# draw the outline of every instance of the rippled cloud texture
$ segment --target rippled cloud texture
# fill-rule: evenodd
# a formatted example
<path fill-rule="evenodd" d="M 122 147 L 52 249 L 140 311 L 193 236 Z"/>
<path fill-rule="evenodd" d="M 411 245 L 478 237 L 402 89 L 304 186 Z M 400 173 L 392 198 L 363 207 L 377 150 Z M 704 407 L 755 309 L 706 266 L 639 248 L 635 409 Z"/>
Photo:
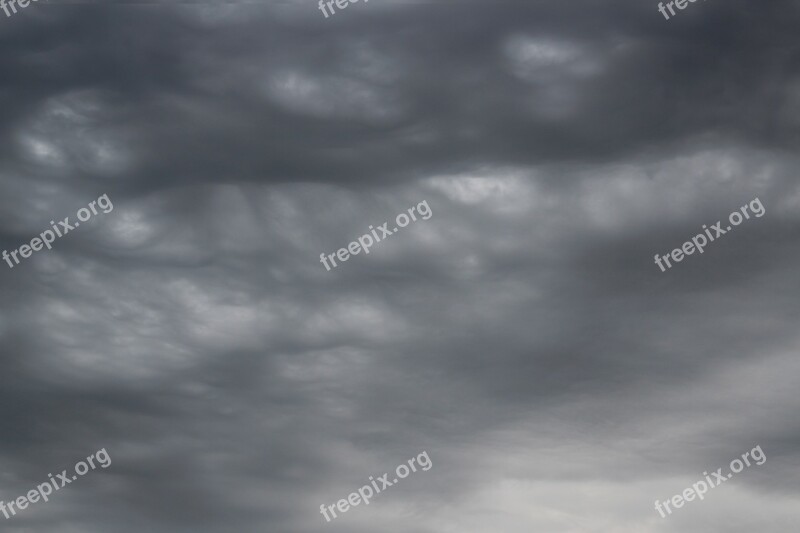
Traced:
<path fill-rule="evenodd" d="M 92 220 L 11 270 L 0 262 L 1 499 L 8 500 L 102 447 L 115 462 L 2 525 L 10 533 L 256 532 L 285 533 L 673 533 L 787 533 L 799 523 L 799 287 L 800 2 L 725 0 L 697 3 L 666 22 L 653 1 L 368 1 L 324 18 L 314 0 L 283 2 L 113 2 L 102 4 L 41 1 L 0 22 L 0 245 L 11 251 L 103 193 L 112 198 L 115 211 Z M 436 466 L 327 524 L 318 505 L 331 502 L 424 449 Z M 664 520 L 652 506 L 758 444 L 770 459 Z M 435 215 L 328 273 L 318 258 L 425 199 Z M 652 260 L 758 196 L 767 212 L 664 274 Z"/>

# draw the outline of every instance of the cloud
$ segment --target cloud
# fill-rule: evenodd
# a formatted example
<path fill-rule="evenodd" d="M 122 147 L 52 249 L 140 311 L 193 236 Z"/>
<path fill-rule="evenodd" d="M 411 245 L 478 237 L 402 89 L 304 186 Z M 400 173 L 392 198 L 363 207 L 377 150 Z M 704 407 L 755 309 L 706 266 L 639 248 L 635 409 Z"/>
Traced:
<path fill-rule="evenodd" d="M 0 406 L 5 424 L 0 446 L 6 502 L 104 446 L 114 463 L 8 521 L 9 531 L 317 531 L 433 533 L 701 531 L 725 522 L 731 531 L 782 532 L 797 521 L 796 366 L 797 204 L 798 81 L 792 55 L 799 3 L 699 3 L 666 22 L 653 5 L 617 1 L 412 3 L 371 0 L 324 19 L 313 2 L 36 4 L 4 21 L 0 121 L 0 241 L 10 252 L 104 193 L 115 207 L 2 275 Z M 758 444 L 769 458 L 664 521 L 652 507 Z M 435 465 L 328 524 L 317 511 L 426 449 Z M 767 211 L 664 273 L 652 262 L 757 196 Z M 425 199 L 433 213 L 329 272 L 319 262 L 319 253 L 331 253 Z"/>

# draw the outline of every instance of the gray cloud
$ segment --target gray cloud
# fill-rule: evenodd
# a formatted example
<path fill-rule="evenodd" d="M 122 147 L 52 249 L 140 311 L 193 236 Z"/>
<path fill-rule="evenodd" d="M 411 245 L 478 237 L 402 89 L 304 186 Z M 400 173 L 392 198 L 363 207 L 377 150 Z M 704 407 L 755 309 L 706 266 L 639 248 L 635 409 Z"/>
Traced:
<path fill-rule="evenodd" d="M 114 462 L 5 522 L 8 531 L 269 531 L 508 532 L 707 531 L 724 522 L 727 530 L 783 533 L 797 523 L 798 460 L 796 292 L 800 78 L 796 77 L 798 2 L 697 2 L 667 22 L 652 3 L 575 1 L 434 3 L 373 0 L 353 5 L 326 20 L 312 2 L 36 4 L 3 21 L 0 94 L 0 245 L 10 252 L 106 192 L 115 206 L 2 275 L 0 407 L 5 425 L 0 444 L 5 502 L 104 446 Z M 663 521 L 652 507 L 759 444 L 769 458 Z M 318 511 L 426 449 L 435 465 L 327 524 Z M 757 196 L 767 210 L 663 274 L 652 261 Z M 434 212 L 328 273 L 319 260 L 424 199 Z"/>

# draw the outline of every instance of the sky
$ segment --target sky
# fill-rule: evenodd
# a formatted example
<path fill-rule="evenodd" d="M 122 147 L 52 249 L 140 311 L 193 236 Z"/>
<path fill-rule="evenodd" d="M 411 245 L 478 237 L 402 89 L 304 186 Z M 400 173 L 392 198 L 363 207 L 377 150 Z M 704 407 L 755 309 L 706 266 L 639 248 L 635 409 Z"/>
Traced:
<path fill-rule="evenodd" d="M 693 3 L 667 20 L 652 0 L 362 0 L 326 17 L 314 1 L 39 1 L 0 19 L 0 245 L 9 254 L 93 202 L 109 206 L 18 263 L 0 261 L 0 500 L 10 502 L 102 448 L 113 461 L 0 522 L 8 533 L 217 533 L 234 531 L 268 533 L 787 533 L 800 522 L 799 329 L 800 147 L 800 1 L 723 0 Z M 766 458 L 663 518 L 654 507 L 759 445 Z M 320 511 L 425 451 L 433 464 L 328 522 Z M 431 212 L 328 271 L 319 256 L 332 254 L 425 201 Z M 655 261 L 740 209 L 758 201 L 764 210 L 663 271 Z"/>

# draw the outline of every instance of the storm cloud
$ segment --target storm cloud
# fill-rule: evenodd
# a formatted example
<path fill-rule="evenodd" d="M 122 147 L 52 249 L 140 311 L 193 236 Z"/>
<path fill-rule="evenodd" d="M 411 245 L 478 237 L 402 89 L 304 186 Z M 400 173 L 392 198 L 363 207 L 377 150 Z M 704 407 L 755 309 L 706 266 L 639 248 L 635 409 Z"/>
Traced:
<path fill-rule="evenodd" d="M 7 532 L 314 532 L 457 533 L 788 532 L 799 522 L 800 430 L 797 417 L 800 232 L 800 72 L 800 1 L 700 1 L 666 21 L 652 1 L 362 1 L 325 18 L 314 0 L 275 2 L 39 2 L 8 18 L 0 11 L 0 247 L 11 252 L 105 193 L 115 206 L 12 268 L 0 261 L 1 500 L 9 502 L 102 447 L 114 461 L 3 522 Z M 328 524 L 318 511 L 425 450 L 434 464 Z M 653 507 L 759 444 L 768 458 L 665 519 Z M 434 214 L 327 272 L 319 254 L 329 254 L 424 200 Z M 758 197 L 766 211 L 663 273 L 653 261 Z"/>

